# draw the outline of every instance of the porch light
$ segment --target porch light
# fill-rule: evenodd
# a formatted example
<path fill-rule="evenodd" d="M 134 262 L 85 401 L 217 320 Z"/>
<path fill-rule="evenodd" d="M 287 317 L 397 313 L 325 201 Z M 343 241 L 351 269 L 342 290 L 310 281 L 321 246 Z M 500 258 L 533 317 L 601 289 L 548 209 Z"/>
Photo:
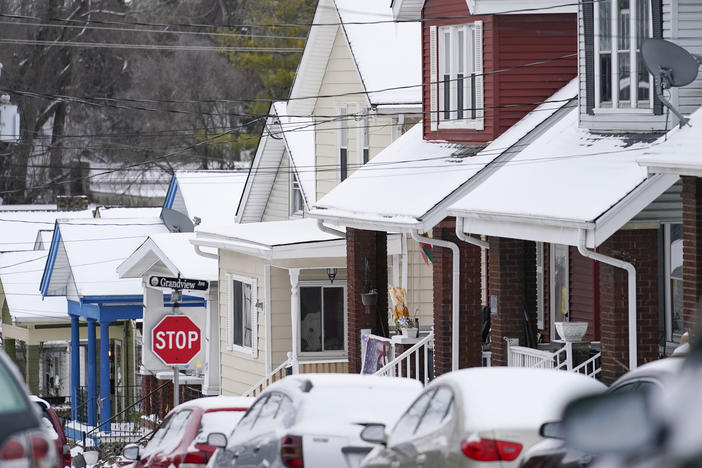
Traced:
<path fill-rule="evenodd" d="M 333 282 L 337 274 L 337 268 L 327 268 L 327 275 L 331 283 L 333 284 Z"/>

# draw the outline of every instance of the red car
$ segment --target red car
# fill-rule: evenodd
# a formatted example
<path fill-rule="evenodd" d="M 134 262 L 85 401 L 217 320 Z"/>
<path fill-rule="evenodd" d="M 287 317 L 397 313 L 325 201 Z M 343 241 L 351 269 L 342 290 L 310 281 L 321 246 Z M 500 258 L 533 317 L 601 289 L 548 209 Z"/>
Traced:
<path fill-rule="evenodd" d="M 70 448 L 61 423 L 56 413 L 48 402 L 34 395 L 30 395 L 30 400 L 38 406 L 45 429 L 50 433 L 55 443 L 58 455 L 57 464 L 58 468 L 71 467 L 71 459 Z"/>
<path fill-rule="evenodd" d="M 131 444 L 124 448 L 123 458 L 135 461 L 135 468 L 149 467 L 204 468 L 216 448 L 207 444 L 207 436 L 213 432 L 230 434 L 255 399 L 244 397 L 230 397 L 221 396 L 201 398 L 184 403 L 171 410 L 144 448 Z"/>

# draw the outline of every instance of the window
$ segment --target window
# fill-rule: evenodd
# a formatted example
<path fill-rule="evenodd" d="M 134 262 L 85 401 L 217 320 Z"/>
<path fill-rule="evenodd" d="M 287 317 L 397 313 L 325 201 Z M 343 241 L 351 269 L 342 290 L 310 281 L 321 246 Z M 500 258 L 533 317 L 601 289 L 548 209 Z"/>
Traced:
<path fill-rule="evenodd" d="M 338 114 L 338 147 L 339 179 L 340 181 L 344 181 L 348 176 L 348 146 L 349 140 L 347 115 L 348 115 L 347 105 L 343 105 L 338 108 L 337 116 Z"/>
<path fill-rule="evenodd" d="M 665 306 L 666 340 L 669 343 L 679 343 L 681 336 L 684 332 L 683 319 L 683 282 L 682 278 L 683 252 L 682 224 L 667 224 L 663 226 L 664 232 L 665 250 L 666 302 Z"/>
<path fill-rule="evenodd" d="M 550 266 L 551 326 L 551 339 L 557 339 L 554 322 L 559 321 L 567 321 L 569 312 L 569 249 L 567 245 L 551 244 Z"/>
<path fill-rule="evenodd" d="M 421 419 L 424 414 L 435 391 L 434 389 L 430 389 L 421 395 L 409 408 L 399 420 L 390 435 L 389 445 L 394 445 L 411 439 L 417 428 Z"/>
<path fill-rule="evenodd" d="M 304 208 L 304 197 L 302 191 L 301 185 L 298 178 L 297 174 L 293 172 L 291 180 L 291 195 L 290 199 L 291 201 L 290 212 L 291 216 L 296 215 L 302 215 Z"/>
<path fill-rule="evenodd" d="M 345 286 L 330 285 L 300 286 L 300 352 L 328 352 L 332 351 L 343 352 L 345 348 Z"/>
<path fill-rule="evenodd" d="M 368 109 L 365 109 L 361 116 L 361 121 L 359 127 L 359 141 L 360 145 L 359 152 L 361 156 L 361 163 L 366 164 L 370 158 L 370 154 L 369 150 L 370 146 L 369 142 L 370 130 L 370 117 Z"/>
<path fill-rule="evenodd" d="M 439 387 L 433 396 L 415 432 L 415 436 L 420 437 L 431 433 L 435 431 L 440 427 L 442 423 L 446 422 L 450 419 L 452 408 L 453 396 L 451 390 L 446 387 Z"/>
<path fill-rule="evenodd" d="M 430 53 L 432 82 L 430 94 L 432 131 L 438 128 L 469 128 L 483 130 L 484 103 L 483 94 L 482 31 L 482 21 L 469 24 L 435 27 L 430 27 L 431 48 Z"/>
<path fill-rule="evenodd" d="M 640 52 L 641 45 L 645 39 L 652 36 L 651 0 L 602 0 L 594 3 L 595 95 L 595 108 L 612 111 L 618 109 L 629 111 L 637 109 L 649 110 L 653 108 L 652 92 L 653 88 L 653 79 L 645 68 Z"/>
<path fill-rule="evenodd" d="M 257 283 L 255 279 L 244 278 L 233 275 L 227 275 L 229 288 L 228 295 L 228 323 L 227 329 L 228 349 L 242 351 L 250 354 L 254 357 L 257 357 L 257 317 L 255 305 L 257 301 Z"/>

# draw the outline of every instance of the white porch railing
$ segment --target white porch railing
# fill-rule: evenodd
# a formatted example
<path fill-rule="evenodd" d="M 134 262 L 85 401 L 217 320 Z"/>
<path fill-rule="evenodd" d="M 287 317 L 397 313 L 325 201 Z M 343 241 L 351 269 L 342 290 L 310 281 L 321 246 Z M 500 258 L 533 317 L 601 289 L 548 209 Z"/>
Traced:
<path fill-rule="evenodd" d="M 299 374 L 312 373 L 348 373 L 348 359 L 333 359 L 331 360 L 298 361 Z M 266 388 L 273 383 L 283 378 L 287 375 L 287 368 L 291 366 L 291 359 L 290 357 L 273 370 L 266 376 L 260 380 L 242 395 L 256 397 Z"/>
<path fill-rule="evenodd" d="M 418 342 L 377 371 L 374 375 L 392 376 L 401 377 L 412 377 L 426 384 L 430 381 L 430 367 L 434 364 L 430 362 L 429 349 L 433 349 L 434 339 L 433 331 Z"/>
<path fill-rule="evenodd" d="M 590 377 L 595 378 L 600 374 L 600 361 L 601 353 L 599 353 L 580 364 L 574 367 L 573 364 L 573 358 L 572 343 L 566 342 L 563 347 L 553 352 L 525 347 L 519 346 L 508 346 L 508 366 L 513 367 L 542 368 L 547 368 L 581 373 Z"/>

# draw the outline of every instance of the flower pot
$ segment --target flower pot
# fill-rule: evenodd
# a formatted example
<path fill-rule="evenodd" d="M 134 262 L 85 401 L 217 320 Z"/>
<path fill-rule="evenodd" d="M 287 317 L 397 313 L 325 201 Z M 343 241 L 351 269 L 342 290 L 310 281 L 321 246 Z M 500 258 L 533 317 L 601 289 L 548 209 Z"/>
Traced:
<path fill-rule="evenodd" d="M 412 338 L 416 338 L 418 335 L 418 329 L 416 328 L 402 328 L 402 335 L 406 337 Z"/>
<path fill-rule="evenodd" d="M 373 306 L 377 304 L 378 295 L 377 291 L 373 290 L 373 291 L 367 293 L 363 293 L 361 294 L 362 304 L 365 306 Z"/>
<path fill-rule="evenodd" d="M 563 341 L 568 342 L 580 342 L 586 333 L 588 326 L 588 322 L 555 322 L 554 324 L 557 332 Z"/>

